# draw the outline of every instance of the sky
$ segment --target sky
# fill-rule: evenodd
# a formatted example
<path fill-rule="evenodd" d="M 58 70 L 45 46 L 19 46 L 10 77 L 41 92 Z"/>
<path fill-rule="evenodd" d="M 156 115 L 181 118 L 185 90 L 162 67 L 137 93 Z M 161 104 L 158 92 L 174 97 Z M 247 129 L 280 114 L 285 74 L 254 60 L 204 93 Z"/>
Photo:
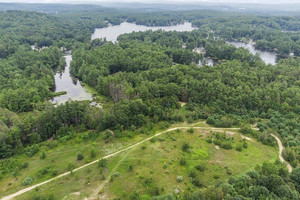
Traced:
<path fill-rule="evenodd" d="M 300 0 L 85 0 L 37 0 L 0 0 L 0 2 L 14 2 L 33 3 L 92 3 L 111 2 L 155 2 L 159 3 L 178 2 L 204 2 L 208 3 L 217 2 L 225 2 L 244 3 L 260 3 L 267 4 L 286 3 L 300 3 Z"/>

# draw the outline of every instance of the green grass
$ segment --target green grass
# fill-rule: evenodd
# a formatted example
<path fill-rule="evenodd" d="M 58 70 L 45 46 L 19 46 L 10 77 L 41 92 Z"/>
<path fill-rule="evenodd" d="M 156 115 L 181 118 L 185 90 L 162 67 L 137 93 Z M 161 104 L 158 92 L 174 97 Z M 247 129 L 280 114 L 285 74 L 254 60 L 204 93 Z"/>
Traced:
<path fill-rule="evenodd" d="M 232 176 L 237 175 L 246 171 L 265 161 L 274 160 L 278 157 L 276 148 L 263 145 L 257 142 L 248 142 L 249 147 L 241 152 L 234 150 L 215 149 L 215 145 L 207 143 L 205 140 L 206 136 L 201 136 L 204 132 L 200 130 L 195 130 L 195 133 L 191 134 L 186 132 L 176 133 L 177 132 L 168 133 L 163 136 L 163 142 L 158 139 L 154 143 L 148 142 L 145 149 L 138 148 L 127 157 L 118 169 L 122 174 L 105 188 L 105 195 L 110 199 L 116 198 L 127 199 L 132 192 L 136 191 L 141 194 L 151 196 L 153 195 L 152 186 L 146 185 L 144 180 L 151 179 L 154 185 L 158 186 L 160 194 L 173 193 L 176 188 L 180 188 L 185 191 L 192 190 L 197 188 L 190 181 L 189 173 L 193 170 L 197 164 L 205 164 L 207 169 L 203 172 L 196 171 L 197 176 L 201 179 L 205 187 L 212 185 L 219 181 L 228 179 L 230 175 L 226 172 L 230 171 Z M 191 147 L 189 152 L 182 152 L 181 147 L 184 142 L 188 142 Z M 187 164 L 181 167 L 179 163 L 181 158 L 185 158 Z M 176 179 L 178 175 L 183 176 L 183 181 L 178 183 Z M 133 170 L 129 172 L 128 168 L 129 164 L 133 166 Z M 240 135 L 233 136 L 237 139 L 241 139 Z"/>
<path fill-rule="evenodd" d="M 73 173 L 72 175 L 68 175 L 62 178 L 56 180 L 24 194 L 19 196 L 14 199 L 21 199 L 19 200 L 28 199 L 33 199 L 38 197 L 47 198 L 53 195 L 54 199 L 74 200 L 78 199 L 82 200 L 85 197 L 90 195 L 103 181 L 102 176 L 106 177 L 110 173 L 114 166 L 124 154 L 124 153 L 111 158 L 106 161 L 108 161 L 107 170 L 101 170 L 97 164 L 88 167 Z"/>
<path fill-rule="evenodd" d="M 140 134 L 138 130 L 134 132 L 130 132 L 131 137 L 114 138 L 113 140 L 107 143 L 101 138 L 103 133 L 99 133 L 97 138 L 93 139 L 82 139 L 81 135 L 88 134 L 88 132 L 78 133 L 76 137 L 65 142 L 61 142 L 50 140 L 43 143 L 39 153 L 38 153 L 31 158 L 24 154 L 11 158 L 11 160 L 16 161 L 20 165 L 27 161 L 28 165 L 28 168 L 19 170 L 19 169 L 12 171 L 9 173 L 4 175 L 0 180 L 0 197 L 13 193 L 27 187 L 22 185 L 22 181 L 27 177 L 30 177 L 34 179 L 33 185 L 34 184 L 47 180 L 53 177 L 52 173 L 55 171 L 57 175 L 67 172 L 69 163 L 74 164 L 74 169 L 87 163 L 127 147 L 140 141 L 166 128 L 164 127 L 164 123 L 160 123 L 155 125 L 154 125 L 152 129 L 145 129 L 145 134 Z M 77 160 L 77 154 L 82 152 L 84 159 L 80 161 Z M 93 147 L 96 153 L 95 157 L 91 159 L 90 152 Z M 49 168 L 47 173 L 42 175 L 38 172 L 47 168 Z M 44 159 L 40 159 L 41 152 L 45 152 L 46 158 Z M 124 134 L 129 134 L 128 132 L 124 132 Z"/>
<path fill-rule="evenodd" d="M 228 179 L 231 176 L 226 172 L 230 171 L 233 176 L 244 172 L 266 161 L 277 159 L 277 149 L 274 147 L 266 146 L 256 141 L 248 142 L 248 148 L 240 152 L 233 150 L 216 149 L 214 144 L 210 144 L 205 141 L 206 137 L 211 134 L 205 121 L 201 121 L 193 126 L 196 127 L 204 127 L 205 129 L 194 129 L 194 133 L 189 133 L 184 130 L 168 132 L 161 135 L 134 148 L 122 159 L 125 154 L 125 152 L 109 159 L 108 161 L 109 165 L 106 175 L 114 168 L 120 175 L 106 185 L 101 195 L 107 199 L 112 199 L 118 197 L 122 199 L 128 199 L 130 194 L 134 191 L 136 191 L 143 195 L 147 195 L 152 196 L 157 190 L 161 194 L 172 193 L 177 187 L 184 191 L 196 189 L 190 180 L 189 173 L 199 164 L 204 164 L 206 168 L 205 172 L 196 171 L 197 175 L 203 183 L 204 187 L 211 185 L 219 181 Z M 21 163 L 25 161 L 29 163 L 29 167 L 19 171 L 19 175 L 15 177 L 10 174 L 3 177 L 0 181 L 0 197 L 10 194 L 26 187 L 22 185 L 22 180 L 27 177 L 34 178 L 34 184 L 52 178 L 51 172 L 39 177 L 39 170 L 50 167 L 50 171 L 56 170 L 58 175 L 67 171 L 69 163 L 74 163 L 75 168 L 83 165 L 91 161 L 119 150 L 125 148 L 166 128 L 164 122 L 154 126 L 152 130 L 144 129 L 144 134 L 139 134 L 140 130 L 130 133 L 134 137 L 116 138 L 108 143 L 104 142 L 101 135 L 95 139 L 83 140 L 78 136 L 68 141 L 61 143 L 54 141 L 49 141 L 45 144 L 52 144 L 52 148 L 46 145 L 40 149 L 46 153 L 46 159 L 40 159 L 40 153 L 30 158 L 24 155 L 13 158 Z M 54 195 L 54 199 L 82 199 L 89 196 L 102 182 L 97 164 L 96 164 L 78 171 L 73 174 L 44 185 L 37 190 L 30 191 L 18 197 L 17 199 L 32 199 L 36 196 L 46 197 L 50 195 Z M 190 147 L 188 152 L 182 152 L 182 143 L 188 143 Z M 96 154 L 95 158 L 90 158 L 90 148 L 96 149 Z M 241 140 L 241 136 L 237 133 L 237 129 L 232 131 L 236 140 Z M 183 123 L 170 125 L 174 127 L 180 126 L 184 127 L 192 124 Z M 77 162 L 77 154 L 82 152 L 84 159 Z M 186 161 L 186 165 L 181 166 L 179 163 L 183 157 Z M 176 179 L 177 176 L 183 176 L 183 181 L 179 183 Z M 118 162 L 119 166 L 115 167 Z"/>

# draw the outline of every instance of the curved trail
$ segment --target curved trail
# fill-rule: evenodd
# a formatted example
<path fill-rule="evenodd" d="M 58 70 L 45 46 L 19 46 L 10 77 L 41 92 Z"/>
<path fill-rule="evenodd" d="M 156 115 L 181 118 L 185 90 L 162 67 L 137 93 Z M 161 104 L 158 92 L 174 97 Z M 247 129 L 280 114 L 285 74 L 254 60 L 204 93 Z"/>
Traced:
<path fill-rule="evenodd" d="M 191 128 L 198 129 L 221 130 L 238 130 L 241 128 L 222 128 L 202 127 L 192 127 L 195 125 L 200 123 L 198 122 L 185 127 L 174 127 L 158 133 L 143 140 L 137 143 L 125 148 L 108 155 L 86 164 L 73 170 L 73 172 L 75 172 L 79 170 L 94 164 L 98 162 L 100 160 L 109 158 L 126 151 L 131 149 L 145 142 L 150 140 L 155 137 L 159 136 L 167 132 L 174 131 L 178 129 L 187 129 Z M 27 188 L 21 190 L 17 192 L 1 198 L 1 200 L 10 200 L 16 197 L 34 189 L 38 187 L 48 183 L 65 176 L 69 175 L 71 173 L 70 171 L 62 174 L 56 177 L 52 178 L 48 180 L 34 185 Z M 279 148 L 279 159 L 283 162 L 285 161 L 283 157 L 282 156 L 282 151 L 284 148 L 279 138 L 273 134 L 271 134 L 276 140 L 278 144 Z M 292 167 L 287 163 L 288 169 L 290 173 L 292 171 Z M 258 129 L 256 128 L 252 128 L 256 130 Z"/>
<path fill-rule="evenodd" d="M 284 150 L 284 146 L 283 146 L 281 141 L 278 137 L 273 134 L 270 135 L 275 138 L 278 144 L 279 150 L 279 158 L 281 162 L 286 162 L 287 164 L 288 171 L 291 173 L 292 171 L 292 167 L 289 163 L 285 161 L 282 155 L 282 151 Z"/>

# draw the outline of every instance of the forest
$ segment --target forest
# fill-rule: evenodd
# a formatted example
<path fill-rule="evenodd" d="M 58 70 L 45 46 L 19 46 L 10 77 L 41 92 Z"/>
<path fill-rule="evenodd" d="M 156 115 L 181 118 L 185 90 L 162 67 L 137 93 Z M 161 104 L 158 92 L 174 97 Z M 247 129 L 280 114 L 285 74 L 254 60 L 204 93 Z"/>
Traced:
<path fill-rule="evenodd" d="M 262 163 L 251 170 L 227 180 L 205 188 L 194 182 L 196 187 L 179 195 L 156 193 L 150 198 L 159 200 L 168 199 L 299 199 L 300 187 L 300 34 L 300 18 L 296 16 L 264 16 L 241 13 L 207 11 L 159 12 L 155 13 L 124 11 L 113 9 L 92 9 L 88 12 L 80 10 L 49 14 L 29 11 L 0 11 L 0 180 L 13 174 L 23 166 L 14 163 L 16 157 L 23 156 L 30 158 L 39 154 L 48 141 L 71 140 L 86 131 L 92 131 L 100 135 L 104 132 L 103 138 L 107 143 L 112 138 L 130 138 L 138 131 L 143 132 L 163 122 L 166 128 L 173 124 L 186 122 L 190 123 L 205 120 L 210 126 L 222 128 L 240 127 L 243 134 L 253 138 L 265 145 L 274 146 L 275 141 L 271 134 L 279 136 L 285 147 L 282 157 L 294 167 L 292 173 L 288 173 L 286 166 L 278 161 Z M 96 91 L 98 95 L 107 100 L 101 108 L 91 106 L 89 101 L 69 101 L 64 104 L 54 105 L 48 100 L 60 94 L 54 93 L 55 84 L 54 77 L 55 73 L 64 70 L 65 62 L 63 48 L 72 50 L 71 74 Z M 148 26 L 168 26 L 188 21 L 199 29 L 189 32 L 144 31 L 120 35 L 116 44 L 101 38 L 91 41 L 91 33 L 96 29 L 119 24 L 125 21 Z M 276 65 L 265 64 L 258 54 L 253 55 L 249 50 L 228 44 L 226 40 L 233 41 L 254 42 L 257 49 L 271 50 L 276 52 L 279 58 Z M 207 56 L 219 63 L 213 67 L 207 65 L 199 66 L 199 60 L 203 61 Z M 134 192 L 126 199 L 143 199 L 142 194 Z M 205 49 L 205 53 L 199 54 L 194 50 L 199 48 Z M 258 127 L 259 131 L 252 130 L 253 124 Z M 181 112 L 182 103 L 186 111 Z M 191 175 L 192 182 L 197 179 Z"/>

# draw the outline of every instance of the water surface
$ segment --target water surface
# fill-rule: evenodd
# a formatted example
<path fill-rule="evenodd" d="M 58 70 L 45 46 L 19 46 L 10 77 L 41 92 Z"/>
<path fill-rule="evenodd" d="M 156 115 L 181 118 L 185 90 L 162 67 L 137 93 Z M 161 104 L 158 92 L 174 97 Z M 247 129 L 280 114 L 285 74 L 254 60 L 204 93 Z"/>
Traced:
<path fill-rule="evenodd" d="M 54 79 L 55 77 L 55 92 L 67 91 L 66 92 L 68 93 L 63 95 L 55 97 L 51 100 L 52 103 L 59 104 L 64 103 L 69 100 L 80 100 L 78 101 L 85 100 L 92 100 L 93 98 L 91 93 L 90 93 L 83 87 L 78 79 L 71 76 L 70 71 L 70 63 L 72 59 L 72 55 L 67 55 L 65 56 L 66 64 L 64 71 L 59 73 L 56 73 Z"/>
<path fill-rule="evenodd" d="M 276 53 L 271 51 L 266 51 L 255 49 L 255 46 L 253 44 L 240 42 L 236 41 L 227 41 L 228 44 L 231 44 L 238 48 L 242 47 L 249 50 L 252 54 L 254 54 L 259 53 L 261 58 L 266 64 L 270 64 L 275 65 L 277 57 L 276 58 Z"/>
<path fill-rule="evenodd" d="M 111 26 L 104 28 L 97 28 L 92 35 L 91 38 L 93 40 L 97 38 L 104 38 L 108 41 L 116 42 L 119 35 L 127 33 L 143 31 L 151 30 L 156 31 L 156 30 L 173 31 L 183 32 L 184 31 L 191 31 L 197 29 L 196 27 L 192 27 L 192 24 L 189 22 L 185 22 L 184 24 L 180 24 L 171 26 L 160 26 L 150 27 L 142 25 L 137 25 L 133 23 L 124 22 L 119 25 Z"/>

